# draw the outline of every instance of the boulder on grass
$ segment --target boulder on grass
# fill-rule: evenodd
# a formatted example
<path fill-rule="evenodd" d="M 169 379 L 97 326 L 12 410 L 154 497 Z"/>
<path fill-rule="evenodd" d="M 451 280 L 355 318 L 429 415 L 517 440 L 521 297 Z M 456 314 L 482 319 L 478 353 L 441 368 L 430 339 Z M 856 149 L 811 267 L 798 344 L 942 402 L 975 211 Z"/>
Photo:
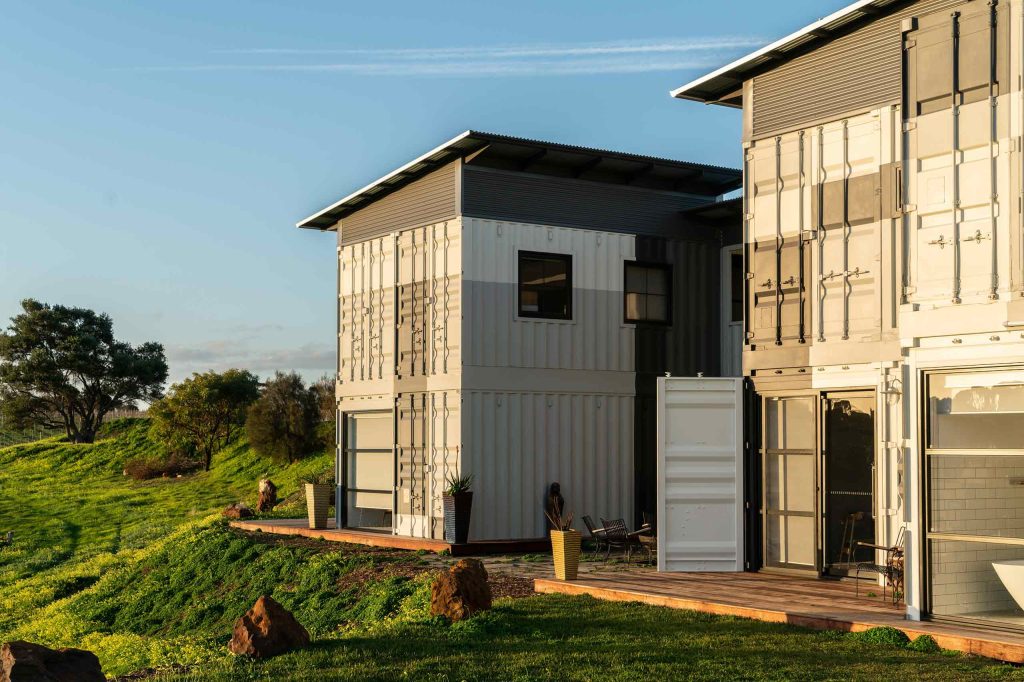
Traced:
<path fill-rule="evenodd" d="M 277 488 L 273 482 L 268 479 L 261 479 L 258 484 L 259 494 L 256 507 L 258 512 L 263 513 L 271 511 L 277 503 Z"/>
<path fill-rule="evenodd" d="M 11 641 L 0 646 L 0 682 L 105 682 L 106 679 L 96 655 L 88 651 L 71 648 L 55 650 L 36 644 L 23 641 Z"/>
<path fill-rule="evenodd" d="M 447 572 L 439 574 L 432 585 L 431 596 L 431 614 L 444 616 L 453 622 L 468 618 L 476 613 L 492 608 L 492 594 L 488 581 L 486 569 L 478 559 L 462 559 Z"/>
<path fill-rule="evenodd" d="M 233 653 L 259 659 L 271 657 L 309 644 L 310 636 L 304 627 L 295 619 L 293 615 L 271 597 L 264 595 L 257 600 L 254 606 L 235 622 L 232 637 L 227 648 Z"/>
<path fill-rule="evenodd" d="M 222 511 L 222 515 L 227 518 L 236 519 L 243 519 L 253 517 L 253 511 L 245 504 L 240 502 L 228 506 Z"/>

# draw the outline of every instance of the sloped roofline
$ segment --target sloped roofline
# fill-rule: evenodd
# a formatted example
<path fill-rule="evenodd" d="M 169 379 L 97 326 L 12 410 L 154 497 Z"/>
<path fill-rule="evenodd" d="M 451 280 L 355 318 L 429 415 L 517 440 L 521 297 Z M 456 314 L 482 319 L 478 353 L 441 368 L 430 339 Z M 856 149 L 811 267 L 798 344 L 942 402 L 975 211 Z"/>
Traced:
<path fill-rule="evenodd" d="M 840 34 L 851 24 L 864 18 L 877 16 L 892 6 L 900 4 L 905 0 L 859 0 L 795 32 L 710 73 L 700 77 L 670 92 L 671 96 L 675 98 L 736 107 L 739 106 L 722 100 L 740 88 L 745 80 L 755 74 L 787 61 L 798 51 L 806 47 L 812 42 L 828 40 Z"/>
<path fill-rule="evenodd" d="M 325 230 L 332 229 L 340 219 L 447 163 L 481 149 L 492 143 L 504 143 L 542 148 L 551 150 L 667 166 L 722 177 L 723 193 L 741 186 L 742 174 L 738 169 L 622 152 L 555 143 L 471 130 L 467 130 L 451 139 L 323 209 L 298 222 L 296 227 Z"/>

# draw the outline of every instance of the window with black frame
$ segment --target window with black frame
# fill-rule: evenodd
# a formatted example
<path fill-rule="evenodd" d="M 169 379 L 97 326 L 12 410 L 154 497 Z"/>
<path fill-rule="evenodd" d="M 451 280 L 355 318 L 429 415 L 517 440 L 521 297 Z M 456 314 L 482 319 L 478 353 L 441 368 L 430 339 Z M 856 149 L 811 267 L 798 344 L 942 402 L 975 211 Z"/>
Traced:
<path fill-rule="evenodd" d="M 625 308 L 624 320 L 631 323 L 643 323 L 671 324 L 671 294 L 672 266 L 665 264 L 653 264 L 634 262 L 626 262 L 625 267 L 624 304 Z"/>
<path fill-rule="evenodd" d="M 518 255 L 518 313 L 520 317 L 565 320 L 572 320 L 572 255 L 562 254 L 520 251 Z"/>

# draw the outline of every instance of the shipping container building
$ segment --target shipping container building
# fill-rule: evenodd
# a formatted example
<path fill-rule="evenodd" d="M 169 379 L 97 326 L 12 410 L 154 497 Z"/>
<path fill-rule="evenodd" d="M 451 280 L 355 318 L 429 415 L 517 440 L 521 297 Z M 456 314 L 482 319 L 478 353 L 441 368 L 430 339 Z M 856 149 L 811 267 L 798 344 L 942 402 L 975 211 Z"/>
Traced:
<path fill-rule="evenodd" d="M 884 562 L 884 553 L 868 546 L 906 544 L 903 596 L 909 618 L 952 619 L 1004 628 L 1024 628 L 1024 257 L 1022 227 L 1024 12 L 1020 0 L 862 0 L 673 92 L 679 98 L 743 109 L 745 308 L 742 369 L 757 397 L 751 412 L 747 533 L 747 567 L 824 576 L 854 576 L 859 564 Z"/>
<path fill-rule="evenodd" d="M 337 525 L 422 538 L 443 537 L 442 493 L 450 475 L 473 475 L 472 540 L 525 539 L 545 536 L 544 504 L 550 483 L 560 483 L 567 511 L 635 523 L 654 507 L 657 375 L 739 372 L 741 321 L 741 199 L 726 199 L 742 185 L 740 170 L 468 131 L 299 223 L 299 227 L 337 232 L 338 369 Z"/>

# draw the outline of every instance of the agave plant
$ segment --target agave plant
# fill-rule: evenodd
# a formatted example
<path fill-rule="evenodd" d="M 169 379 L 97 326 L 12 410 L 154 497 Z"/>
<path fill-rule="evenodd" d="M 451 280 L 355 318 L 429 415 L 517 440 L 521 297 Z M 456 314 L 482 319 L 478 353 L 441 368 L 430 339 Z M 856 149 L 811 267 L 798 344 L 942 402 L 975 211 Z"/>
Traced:
<path fill-rule="evenodd" d="M 450 496 L 454 496 L 463 493 L 470 493 L 473 479 L 473 475 L 459 476 L 455 473 L 451 473 L 446 478 L 446 488 L 445 493 Z"/>

